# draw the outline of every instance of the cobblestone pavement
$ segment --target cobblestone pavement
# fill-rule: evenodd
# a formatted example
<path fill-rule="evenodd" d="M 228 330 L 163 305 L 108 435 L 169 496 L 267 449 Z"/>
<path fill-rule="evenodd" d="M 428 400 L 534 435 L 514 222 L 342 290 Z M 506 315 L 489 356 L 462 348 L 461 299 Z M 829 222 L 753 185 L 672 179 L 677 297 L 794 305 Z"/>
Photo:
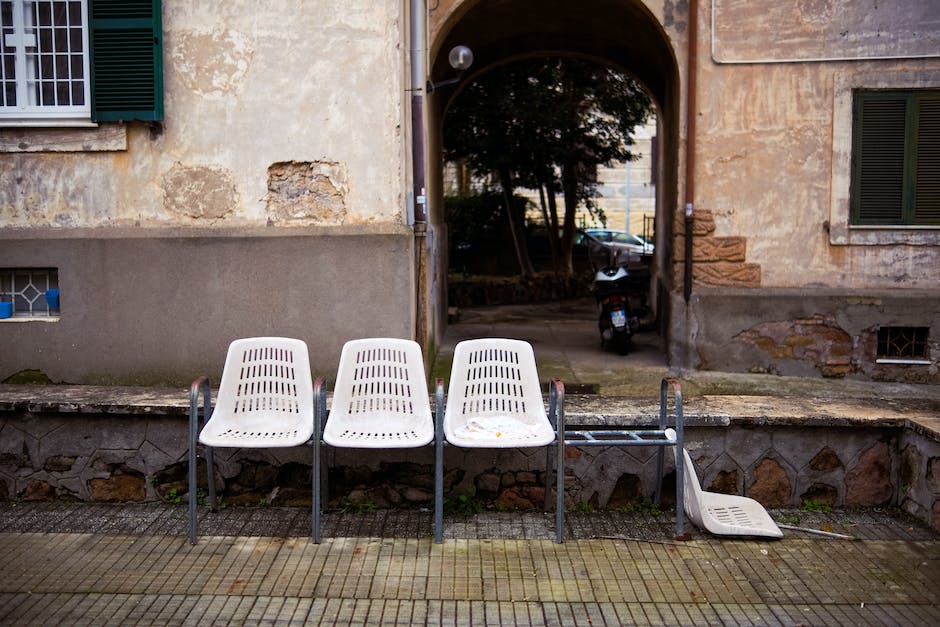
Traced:
<path fill-rule="evenodd" d="M 940 625 L 940 536 L 897 510 L 832 511 L 774 510 L 772 514 L 781 523 L 851 535 L 854 539 L 838 539 L 788 528 L 780 541 L 719 539 L 693 530 L 691 541 L 674 541 L 672 511 L 570 513 L 566 525 L 568 542 L 554 544 L 551 514 L 487 512 L 470 518 L 447 517 L 444 545 L 432 544 L 428 511 L 375 511 L 358 514 L 327 513 L 323 519 L 323 543 L 309 543 L 310 514 L 301 508 L 230 508 L 217 513 L 200 512 L 200 540 L 195 547 L 186 542 L 186 506 L 161 504 L 5 503 L 0 504 L 0 624 L 241 625 L 272 624 L 386 625 L 399 624 L 496 625 L 617 625 L 640 624 L 693 625 Z"/>

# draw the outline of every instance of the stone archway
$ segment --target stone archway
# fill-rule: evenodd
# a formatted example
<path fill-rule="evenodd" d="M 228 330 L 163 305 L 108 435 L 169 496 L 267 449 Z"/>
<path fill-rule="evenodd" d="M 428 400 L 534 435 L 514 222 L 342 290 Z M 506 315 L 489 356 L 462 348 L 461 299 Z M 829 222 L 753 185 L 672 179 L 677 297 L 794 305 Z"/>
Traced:
<path fill-rule="evenodd" d="M 667 13 L 658 15 L 642 0 L 586 0 L 577 4 L 565 0 L 441 0 L 429 11 L 430 79 L 435 82 L 449 79 L 454 74 L 447 61 L 448 50 L 459 43 L 473 49 L 475 61 L 468 77 L 480 74 L 497 65 L 526 56 L 559 55 L 580 56 L 613 66 L 632 75 L 647 88 L 656 103 L 660 148 L 655 165 L 657 175 L 656 256 L 653 266 L 655 294 L 664 295 L 673 289 L 673 254 L 674 208 L 678 206 L 678 182 L 680 127 L 680 76 L 674 46 L 667 29 L 681 35 L 686 31 L 685 14 L 678 16 Z M 432 229 L 445 230 L 442 206 L 441 125 L 450 98 L 458 92 L 459 88 L 431 94 L 428 103 L 429 222 Z M 432 261 L 433 270 L 430 288 L 437 328 L 443 329 L 446 312 L 446 251 L 439 246 Z M 668 298 L 660 297 L 658 311 L 661 330 L 669 329 Z"/>

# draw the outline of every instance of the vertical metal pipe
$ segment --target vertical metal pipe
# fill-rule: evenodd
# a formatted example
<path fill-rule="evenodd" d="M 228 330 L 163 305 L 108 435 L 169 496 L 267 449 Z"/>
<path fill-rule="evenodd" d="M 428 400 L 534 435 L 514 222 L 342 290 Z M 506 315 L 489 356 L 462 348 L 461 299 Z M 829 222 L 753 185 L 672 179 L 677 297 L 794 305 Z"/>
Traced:
<path fill-rule="evenodd" d="M 435 413 L 434 417 L 435 425 L 435 489 L 434 512 L 434 540 L 435 544 L 441 544 L 443 540 L 442 528 L 443 524 L 443 448 L 444 438 L 443 431 L 444 409 L 444 386 L 443 379 L 438 378 L 436 382 L 435 393 Z"/>
<path fill-rule="evenodd" d="M 411 109 L 412 160 L 414 211 L 414 218 L 416 226 L 427 222 L 428 217 L 426 195 L 424 117 L 424 93 L 426 84 L 425 51 L 424 45 L 426 24 L 425 19 L 425 4 L 423 0 L 410 0 L 410 23 Z"/>
<path fill-rule="evenodd" d="M 692 292 L 693 272 L 692 264 L 694 215 L 695 179 L 696 131 L 697 105 L 696 96 L 697 74 L 698 4 L 697 0 L 689 0 L 689 27 L 688 50 L 687 83 L 687 144 L 685 186 L 685 252 L 684 275 L 684 300 L 688 303 Z"/>

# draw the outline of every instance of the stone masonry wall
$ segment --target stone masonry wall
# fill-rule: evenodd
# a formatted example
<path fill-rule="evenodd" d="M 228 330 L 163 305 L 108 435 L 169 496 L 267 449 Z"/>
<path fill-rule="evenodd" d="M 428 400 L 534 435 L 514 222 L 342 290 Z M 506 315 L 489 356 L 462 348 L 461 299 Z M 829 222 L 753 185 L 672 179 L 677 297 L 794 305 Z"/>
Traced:
<path fill-rule="evenodd" d="M 747 495 L 770 507 L 798 506 L 806 502 L 835 506 L 900 506 L 940 530 L 940 443 L 910 429 L 847 427 L 688 427 L 685 442 L 705 490 Z M 0 498 L 30 500 L 144 501 L 185 499 L 187 490 L 187 421 L 179 416 L 73 416 L 58 414 L 0 414 Z M 429 506 L 433 500 L 433 449 L 380 451 L 366 456 L 362 451 L 324 448 L 329 488 L 323 501 L 333 507 L 373 508 Z M 471 450 L 445 447 L 445 495 L 471 497 L 481 506 L 508 510 L 540 508 L 544 498 L 545 449 Z M 616 508 L 651 502 L 657 481 L 657 447 L 569 447 L 566 452 L 566 501 L 569 507 Z M 276 450 L 216 450 L 215 477 L 221 498 L 231 505 L 309 505 L 311 492 L 310 447 Z M 674 459 L 671 451 L 664 452 L 663 500 L 674 503 Z M 205 461 L 200 457 L 199 486 L 206 486 Z"/>

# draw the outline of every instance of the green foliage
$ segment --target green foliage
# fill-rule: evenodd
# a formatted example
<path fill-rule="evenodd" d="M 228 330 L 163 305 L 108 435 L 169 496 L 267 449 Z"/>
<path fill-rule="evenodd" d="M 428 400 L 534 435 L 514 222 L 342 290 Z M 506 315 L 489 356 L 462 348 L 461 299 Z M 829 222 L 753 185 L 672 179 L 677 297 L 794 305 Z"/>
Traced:
<path fill-rule="evenodd" d="M 164 494 L 162 498 L 164 502 L 174 505 L 178 505 L 182 503 L 182 494 L 180 494 L 176 488 L 172 488 Z"/>
<path fill-rule="evenodd" d="M 633 503 L 617 507 L 616 510 L 628 514 L 647 514 L 653 516 L 659 516 L 663 514 L 660 504 L 654 503 Z"/>
<path fill-rule="evenodd" d="M 511 195 L 517 186 L 540 190 L 544 196 L 543 211 L 558 269 L 565 266 L 570 273 L 576 209 L 579 202 L 593 210 L 597 192 L 596 175 L 598 166 L 634 158 L 630 150 L 634 128 L 644 123 L 652 110 L 652 102 L 641 86 L 630 77 L 612 68 L 585 60 L 568 57 L 542 57 L 513 62 L 492 69 L 468 84 L 453 101 L 445 117 L 443 138 L 445 159 L 464 162 L 477 178 L 486 179 L 495 174 L 504 193 Z M 555 199 L 556 194 L 562 194 L 564 215 L 559 219 Z"/>
<path fill-rule="evenodd" d="M 827 513 L 831 513 L 831 505 L 811 499 L 806 500 L 803 500 L 802 509 L 806 511 Z"/>
<path fill-rule="evenodd" d="M 339 512 L 346 514 L 360 514 L 377 509 L 376 504 L 371 502 L 354 502 L 347 499 L 343 499 L 339 507 Z"/>
<path fill-rule="evenodd" d="M 590 502 L 586 501 L 581 501 L 576 503 L 571 510 L 576 513 L 592 513 L 595 511 L 594 507 Z"/>
<path fill-rule="evenodd" d="M 444 498 L 443 511 L 447 515 L 471 516 L 481 513 L 483 509 L 483 505 L 481 501 L 474 496 L 463 493 L 458 493 Z"/>

